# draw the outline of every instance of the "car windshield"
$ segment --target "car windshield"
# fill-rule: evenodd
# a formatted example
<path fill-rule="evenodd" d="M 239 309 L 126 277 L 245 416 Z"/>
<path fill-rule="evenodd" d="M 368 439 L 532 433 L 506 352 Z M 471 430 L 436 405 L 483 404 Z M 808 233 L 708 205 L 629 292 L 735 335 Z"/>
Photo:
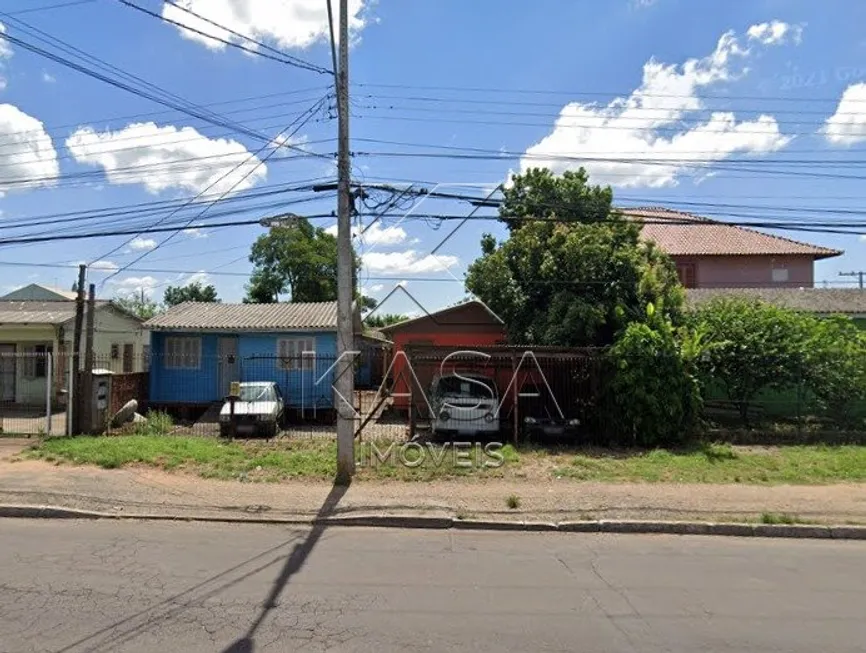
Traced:
<path fill-rule="evenodd" d="M 276 398 L 273 386 L 269 385 L 250 385 L 246 386 L 242 385 L 240 391 L 240 400 L 244 402 L 276 401 Z"/>
<path fill-rule="evenodd" d="M 457 395 L 476 398 L 489 398 L 496 395 L 495 388 L 491 380 L 482 377 L 470 376 L 447 376 L 440 379 L 437 386 L 438 392 L 442 394 Z"/>

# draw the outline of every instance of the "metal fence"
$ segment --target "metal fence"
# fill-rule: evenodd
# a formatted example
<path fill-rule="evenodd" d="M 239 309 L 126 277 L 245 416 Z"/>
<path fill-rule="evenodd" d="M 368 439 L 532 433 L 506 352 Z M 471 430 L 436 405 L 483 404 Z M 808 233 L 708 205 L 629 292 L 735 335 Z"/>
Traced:
<path fill-rule="evenodd" d="M 0 353 L 0 434 L 61 435 L 72 432 L 89 415 L 93 431 L 115 433 L 161 432 L 215 436 L 229 432 L 225 414 L 231 383 L 275 383 L 280 395 L 277 428 L 267 428 L 268 416 L 246 416 L 241 419 L 258 428 L 249 433 L 280 437 L 336 437 L 336 410 L 343 400 L 333 388 L 340 365 L 335 356 L 174 356 L 171 361 L 154 354 L 120 366 L 114 352 L 99 352 L 93 357 L 97 381 L 89 387 L 85 379 L 73 384 L 71 357 L 46 353 Z M 577 442 L 604 444 L 617 441 L 609 427 L 616 421 L 610 413 L 610 380 L 614 374 L 604 350 L 586 349 L 491 347 L 474 349 L 417 345 L 396 353 L 377 350 L 378 359 L 366 355 L 353 360 L 350 371 L 356 378 L 356 391 L 344 400 L 354 416 L 356 438 L 398 440 L 431 437 L 436 416 L 435 381 L 445 375 L 476 374 L 488 379 L 497 396 L 490 436 L 509 441 L 524 439 L 530 430 L 527 424 L 541 414 L 580 425 L 570 433 Z M 815 394 L 815 371 L 804 371 L 802 380 L 764 391 L 752 398 L 745 412 L 713 379 L 703 379 L 704 423 L 709 432 L 759 442 L 822 439 L 821 432 L 866 432 L 866 400 L 859 398 L 843 406 Z M 90 400 L 81 404 L 72 391 L 74 385 Z"/>

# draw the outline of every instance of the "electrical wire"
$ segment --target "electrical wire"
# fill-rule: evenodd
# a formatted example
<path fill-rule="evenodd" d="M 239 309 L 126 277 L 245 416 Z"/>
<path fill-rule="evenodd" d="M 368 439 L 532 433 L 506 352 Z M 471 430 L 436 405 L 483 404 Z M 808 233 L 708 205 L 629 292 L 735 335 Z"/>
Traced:
<path fill-rule="evenodd" d="M 247 47 L 233 41 L 216 36 L 149 10 L 134 3 L 129 0 L 117 0 L 123 5 L 153 17 L 161 21 L 235 48 L 245 52 L 251 54 L 303 69 L 321 74 L 331 74 L 329 70 L 275 49 L 196 13 L 169 0 L 164 0 L 165 4 L 173 6 L 187 13 L 224 31 L 278 54 L 278 56 Z"/>
<path fill-rule="evenodd" d="M 263 165 L 279 151 L 281 144 L 274 147 L 269 143 L 264 145 L 256 152 L 250 155 L 246 161 L 240 163 L 207 187 L 203 192 L 207 192 L 234 172 L 239 171 L 241 167 L 253 161 L 258 161 L 250 169 L 219 197 L 210 202 L 198 213 L 187 222 L 186 226 L 199 219 L 219 202 L 223 198 L 227 196 L 254 172 Z M 315 113 L 321 105 L 327 99 L 327 95 L 308 109 L 306 116 L 298 116 L 278 135 L 277 139 L 285 136 L 286 140 L 295 135 Z M 174 238 L 181 229 L 178 229 L 155 247 L 136 258 L 130 265 L 141 260 Z M 153 224 L 158 225 L 177 214 L 178 208 L 162 219 Z M 256 158 L 268 147 L 272 147 L 271 151 L 261 159 Z M 126 245 L 122 245 L 101 258 L 105 258 Z M 124 270 L 126 266 L 121 268 L 108 278 L 115 276 Z"/>
<path fill-rule="evenodd" d="M 14 11 L 12 12 L 8 12 L 7 15 L 13 16 L 46 11 L 93 3 L 97 0 L 72 0 L 68 2 L 54 4 Z"/>

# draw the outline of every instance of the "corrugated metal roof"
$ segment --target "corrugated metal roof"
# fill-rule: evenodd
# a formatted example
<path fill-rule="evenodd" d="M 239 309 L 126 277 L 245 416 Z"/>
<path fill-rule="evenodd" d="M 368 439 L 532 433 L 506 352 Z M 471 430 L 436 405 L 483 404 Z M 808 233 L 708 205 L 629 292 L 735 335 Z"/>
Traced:
<path fill-rule="evenodd" d="M 622 214 L 631 217 L 656 221 L 671 220 L 671 224 L 650 223 L 642 226 L 643 239 L 654 241 L 661 250 L 672 256 L 731 255 L 804 255 L 819 259 L 841 255 L 841 251 L 809 244 L 761 232 L 749 228 L 729 225 L 689 213 L 658 207 L 618 208 Z"/>
<path fill-rule="evenodd" d="M 63 301 L 51 301 L 47 302 L 35 301 L 24 301 L 0 300 L 0 324 L 62 324 L 74 318 L 76 306 L 75 302 Z"/>
<path fill-rule="evenodd" d="M 866 290 L 857 289 L 819 288 L 707 288 L 703 289 L 686 289 L 686 304 L 697 307 L 719 297 L 741 297 L 757 299 L 775 305 L 796 310 L 807 311 L 826 315 L 833 314 L 866 315 Z"/>
<path fill-rule="evenodd" d="M 145 327 L 154 330 L 197 330 L 258 331 L 307 330 L 319 329 L 324 330 L 337 330 L 337 302 L 305 303 L 243 304 L 206 303 L 187 302 L 176 306 L 146 322 Z"/>

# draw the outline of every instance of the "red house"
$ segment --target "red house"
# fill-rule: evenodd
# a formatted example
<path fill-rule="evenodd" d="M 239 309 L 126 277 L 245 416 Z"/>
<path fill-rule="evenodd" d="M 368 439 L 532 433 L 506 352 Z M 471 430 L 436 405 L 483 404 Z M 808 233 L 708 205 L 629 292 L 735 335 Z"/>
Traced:
<path fill-rule="evenodd" d="M 396 395 L 408 393 L 411 374 L 406 368 L 406 358 L 397 354 L 413 346 L 431 346 L 464 348 L 481 347 L 506 344 L 506 336 L 503 321 L 479 301 L 473 300 L 382 328 L 381 332 L 393 342 L 390 360 L 385 366 L 391 365 L 389 376 L 394 383 L 392 393 Z M 394 396 L 393 408 L 400 410 L 408 409 L 409 397 Z M 430 382 L 425 373 L 419 380 L 422 385 Z"/>

